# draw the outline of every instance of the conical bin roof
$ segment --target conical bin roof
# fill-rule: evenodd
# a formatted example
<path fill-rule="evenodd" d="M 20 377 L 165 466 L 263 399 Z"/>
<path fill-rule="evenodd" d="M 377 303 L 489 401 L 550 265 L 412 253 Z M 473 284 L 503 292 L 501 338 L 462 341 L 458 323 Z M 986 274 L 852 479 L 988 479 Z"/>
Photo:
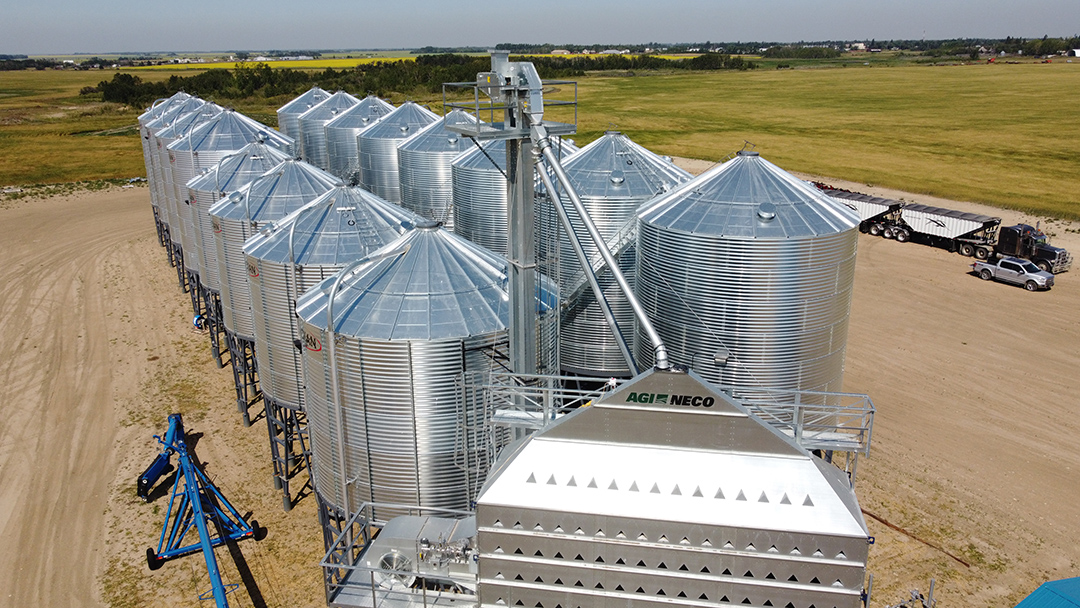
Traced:
<path fill-rule="evenodd" d="M 195 97 L 189 97 L 178 103 L 172 104 L 158 115 L 150 119 L 144 123 L 144 128 L 155 133 L 160 130 L 171 125 L 177 119 L 197 110 L 207 104 L 208 102 Z"/>
<path fill-rule="evenodd" d="M 175 140 L 183 138 L 190 134 L 198 126 L 209 121 L 226 109 L 213 102 L 203 102 L 196 107 L 185 113 L 180 113 L 173 117 L 170 123 L 164 126 L 155 134 L 158 139 L 170 139 Z"/>
<path fill-rule="evenodd" d="M 393 105 L 377 97 L 369 95 L 354 105 L 338 113 L 331 121 L 326 124 L 326 128 L 349 129 L 362 129 L 370 126 L 393 111 Z"/>
<path fill-rule="evenodd" d="M 439 119 L 437 115 L 425 108 L 413 102 L 406 102 L 366 129 L 359 133 L 358 139 L 403 139 L 411 136 L 427 125 Z"/>
<path fill-rule="evenodd" d="M 448 126 L 461 125 L 471 125 L 476 123 L 476 118 L 470 114 L 461 110 L 454 110 L 440 120 L 436 120 L 419 131 L 398 146 L 399 150 L 419 152 L 459 152 L 468 150 L 471 145 L 468 140 L 456 132 L 447 128 Z"/>
<path fill-rule="evenodd" d="M 388 256 L 362 265 L 343 278 L 335 300 L 335 332 L 365 338 L 392 340 L 430 340 L 462 338 L 505 330 L 510 322 L 505 259 L 443 228 L 436 222 L 425 221 L 399 238 L 373 253 L 371 257 Z M 298 303 L 297 313 L 309 323 L 326 328 L 326 308 L 335 277 L 325 281 L 305 294 Z"/>
<path fill-rule="evenodd" d="M 169 150 L 214 151 L 238 150 L 254 141 L 263 141 L 268 145 L 292 153 L 294 149 L 294 139 L 277 132 L 269 127 L 233 110 L 225 110 L 206 123 L 198 126 L 186 137 L 170 145 Z"/>
<path fill-rule="evenodd" d="M 277 110 L 277 114 L 291 114 L 299 116 L 329 98 L 331 94 L 317 86 L 313 86 L 311 89 L 288 102 Z"/>
<path fill-rule="evenodd" d="M 216 165 L 192 179 L 187 185 L 188 189 L 210 192 L 226 193 L 234 191 L 263 175 L 278 165 L 292 158 L 286 153 L 259 141 L 249 144 L 236 153 L 225 158 Z"/>
<path fill-rule="evenodd" d="M 246 243 L 244 249 L 246 255 L 282 264 L 341 266 L 361 258 L 396 238 L 421 219 L 413 213 L 386 201 L 358 187 L 345 186 L 340 184 L 303 207 L 265 229 Z"/>
<path fill-rule="evenodd" d="M 671 162 L 634 142 L 624 134 L 616 131 L 609 131 L 568 158 L 563 164 L 563 168 L 580 195 L 646 199 L 673 189 L 678 185 L 691 179 L 691 175 Z"/>
<path fill-rule="evenodd" d="M 173 108 L 193 98 L 192 96 L 184 92 L 180 91 L 165 99 L 156 102 L 142 114 L 140 114 L 137 120 L 140 125 L 144 125 L 150 121 L 160 117 Z"/>
<path fill-rule="evenodd" d="M 340 180 L 320 169 L 303 161 L 289 158 L 210 208 L 209 214 L 223 218 L 249 221 L 259 225 L 280 219 L 309 203 L 338 184 Z"/>
<path fill-rule="evenodd" d="M 329 121 L 361 102 L 356 97 L 344 91 L 337 91 L 322 102 L 301 114 L 299 118 L 303 121 L 312 120 L 318 120 Z"/>
<path fill-rule="evenodd" d="M 642 221 L 658 228 L 702 235 L 736 238 L 777 239 L 804 238 L 843 232 L 855 228 L 859 222 L 857 214 L 848 207 L 761 157 L 757 152 L 741 151 L 731 160 L 699 176 L 673 192 L 642 207 L 638 213 Z"/>

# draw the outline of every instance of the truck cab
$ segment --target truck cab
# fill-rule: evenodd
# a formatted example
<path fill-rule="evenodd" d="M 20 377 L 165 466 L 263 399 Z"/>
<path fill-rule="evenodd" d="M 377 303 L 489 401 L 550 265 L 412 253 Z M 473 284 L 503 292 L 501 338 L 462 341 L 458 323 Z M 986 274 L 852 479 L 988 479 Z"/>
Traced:
<path fill-rule="evenodd" d="M 1066 272 L 1071 266 L 1072 258 L 1067 250 L 1050 245 L 1046 234 L 1038 228 L 1025 224 L 1018 224 L 1000 228 L 998 240 L 995 250 L 999 256 L 1009 256 L 1025 258 L 1035 263 L 1041 270 L 1055 274 Z"/>

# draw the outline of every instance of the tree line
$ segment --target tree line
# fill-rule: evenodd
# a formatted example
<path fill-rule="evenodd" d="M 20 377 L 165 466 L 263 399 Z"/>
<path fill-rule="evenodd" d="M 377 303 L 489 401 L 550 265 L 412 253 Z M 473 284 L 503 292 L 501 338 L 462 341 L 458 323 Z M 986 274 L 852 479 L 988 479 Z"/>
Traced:
<path fill-rule="evenodd" d="M 149 82 L 129 73 L 116 73 L 111 80 L 103 80 L 95 87 L 86 87 L 80 92 L 85 95 L 100 94 L 105 101 L 141 106 L 182 91 L 209 99 L 241 99 L 253 97 L 296 96 L 314 85 L 329 90 L 346 90 L 356 93 L 390 97 L 394 94 L 421 96 L 440 92 L 445 82 L 474 82 L 477 73 L 490 70 L 490 58 L 459 55 L 421 55 L 414 60 L 381 61 L 338 70 L 305 71 L 287 68 L 274 69 L 263 63 L 237 63 L 234 69 L 212 69 L 187 77 L 175 75 L 161 81 Z M 613 55 L 593 57 L 530 57 L 543 79 L 580 78 L 586 71 L 605 70 L 631 71 L 638 70 L 744 70 L 756 68 L 756 64 L 740 57 L 711 53 L 684 60 L 671 60 L 650 56 Z"/>

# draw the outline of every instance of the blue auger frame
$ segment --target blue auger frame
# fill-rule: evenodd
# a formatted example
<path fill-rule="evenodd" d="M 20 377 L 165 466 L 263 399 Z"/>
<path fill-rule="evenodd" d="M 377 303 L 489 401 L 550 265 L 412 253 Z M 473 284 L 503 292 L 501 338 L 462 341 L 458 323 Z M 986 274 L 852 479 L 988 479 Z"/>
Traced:
<path fill-rule="evenodd" d="M 150 489 L 168 469 L 171 454 L 177 454 L 179 469 L 174 482 L 168 510 L 156 552 L 152 547 L 147 549 L 147 562 L 151 570 L 157 570 L 168 560 L 202 551 L 211 582 L 211 593 L 218 608 L 228 608 L 226 594 L 239 586 L 223 584 L 213 548 L 230 542 L 257 536 L 258 524 L 253 520 L 250 525 L 238 512 L 195 463 L 187 449 L 181 414 L 171 414 L 168 419 L 169 427 L 164 439 L 158 436 L 154 437 L 163 447 L 162 451 L 138 480 L 139 493 L 145 500 Z M 184 545 L 186 535 L 193 527 L 198 531 L 198 541 Z M 207 521 L 213 521 L 218 532 L 217 536 L 211 536 Z M 209 599 L 209 593 L 204 593 L 199 599 Z"/>

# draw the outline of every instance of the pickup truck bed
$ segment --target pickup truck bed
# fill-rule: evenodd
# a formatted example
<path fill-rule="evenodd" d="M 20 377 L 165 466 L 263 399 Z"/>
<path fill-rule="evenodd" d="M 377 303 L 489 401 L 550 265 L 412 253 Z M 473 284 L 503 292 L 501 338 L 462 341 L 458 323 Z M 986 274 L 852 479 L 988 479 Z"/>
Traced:
<path fill-rule="evenodd" d="M 971 266 L 972 270 L 981 278 L 985 280 L 997 280 L 1022 286 L 1029 291 L 1048 290 L 1054 285 L 1054 275 L 1039 269 L 1029 261 L 1016 258 L 1003 258 L 995 262 L 975 261 Z"/>

